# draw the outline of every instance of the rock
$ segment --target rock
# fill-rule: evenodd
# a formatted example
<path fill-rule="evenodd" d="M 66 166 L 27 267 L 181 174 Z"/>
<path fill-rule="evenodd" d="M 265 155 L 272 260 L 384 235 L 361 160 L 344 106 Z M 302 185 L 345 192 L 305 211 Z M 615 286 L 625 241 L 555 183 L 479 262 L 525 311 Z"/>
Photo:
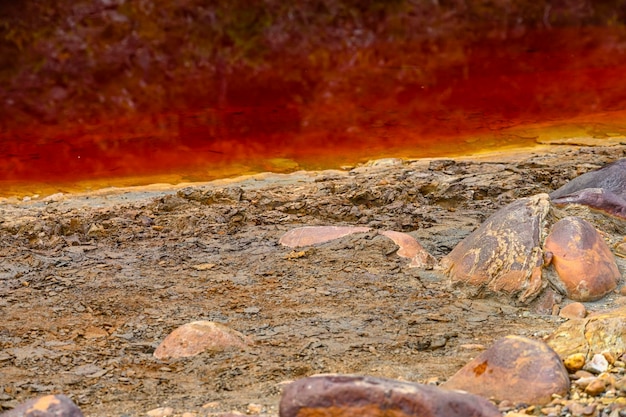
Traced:
<path fill-rule="evenodd" d="M 564 323 L 551 334 L 546 341 L 559 355 L 563 358 L 575 353 L 587 352 L 587 360 L 590 360 L 594 352 L 610 351 L 619 356 L 626 351 L 626 305 L 613 310 L 598 314 L 593 314 L 584 319 L 572 319 Z"/>
<path fill-rule="evenodd" d="M 606 383 L 602 379 L 596 378 L 588 384 L 586 388 L 584 390 L 587 394 L 592 396 L 596 396 L 604 392 L 606 387 Z"/>
<path fill-rule="evenodd" d="M 534 196 L 517 200 L 496 212 L 477 229 L 462 241 L 441 261 L 441 265 L 448 275 L 453 286 L 464 285 L 474 295 L 485 293 L 505 294 L 510 297 L 516 298 L 523 303 L 533 300 L 545 286 L 542 280 L 543 253 L 541 246 L 541 237 L 546 226 L 546 220 L 550 207 L 548 194 L 539 194 Z"/>
<path fill-rule="evenodd" d="M 222 324 L 208 321 L 196 321 L 184 325 L 176 329 L 164 339 L 154 352 L 154 357 L 158 359 L 174 358 L 195 356 L 205 351 L 219 352 L 231 348 L 244 349 L 249 343 L 248 339 L 242 334 Z"/>
<path fill-rule="evenodd" d="M 464 416 L 483 417 L 500 416 L 498 409 L 486 399 L 467 393 L 443 390 L 438 387 L 394 380 L 363 376 L 332 374 L 334 375 L 318 375 L 295 381 L 284 388 L 279 407 L 279 417 L 297 417 L 332 416 L 352 417 L 365 416 L 424 417 L 459 417 Z"/>
<path fill-rule="evenodd" d="M 408 258 L 412 258 L 409 267 L 423 268 L 432 269 L 437 263 L 436 259 L 424 249 L 424 247 L 414 238 L 410 235 L 406 233 L 394 231 L 382 231 L 380 234 L 391 239 L 399 248 L 397 252 L 398 256 Z"/>
<path fill-rule="evenodd" d="M 583 370 L 596 374 L 599 374 L 608 370 L 609 365 L 607 360 L 604 355 L 600 354 L 595 354 L 590 361 L 589 361 L 583 366 Z"/>
<path fill-rule="evenodd" d="M 570 319 L 577 318 L 584 318 L 587 314 L 585 306 L 579 302 L 574 302 L 567 305 L 560 310 L 559 315 L 561 317 Z"/>
<path fill-rule="evenodd" d="M 369 227 L 345 226 L 304 226 L 288 231 L 279 239 L 279 243 L 285 246 L 293 248 L 298 247 L 309 246 L 323 243 L 343 237 L 351 234 L 360 233 L 365 233 L 371 230 Z"/>
<path fill-rule="evenodd" d="M 441 386 L 447 389 L 457 389 L 466 391 L 489 398 L 534 404 L 546 404 L 550 402 L 553 394 L 562 395 L 566 394 L 569 388 L 569 379 L 567 371 L 557 354 L 547 345 L 543 342 L 518 336 L 507 336 L 496 341 L 492 346 L 466 365 Z"/>
<path fill-rule="evenodd" d="M 555 286 L 570 298 L 579 301 L 592 301 L 601 298 L 616 288 L 621 276 L 611 250 L 602 237 L 590 223 L 578 217 L 568 216 L 558 221 L 552 228 L 544 243 L 544 251 L 552 253 L 552 264 L 558 276 L 557 282 L 552 282 Z"/>
<path fill-rule="evenodd" d="M 564 365 L 569 372 L 573 373 L 577 371 L 582 369 L 586 361 L 586 356 L 582 353 L 576 353 L 571 355 L 570 355 L 564 359 Z"/>
<path fill-rule="evenodd" d="M 146 414 L 150 417 L 167 417 L 173 414 L 175 410 L 171 407 L 160 407 L 147 411 Z"/>
<path fill-rule="evenodd" d="M 1 414 L 0 417 L 83 417 L 83 414 L 76 404 L 74 404 L 67 396 L 60 394 L 55 395 L 49 395 L 30 400 L 23 403 L 11 410 Z"/>

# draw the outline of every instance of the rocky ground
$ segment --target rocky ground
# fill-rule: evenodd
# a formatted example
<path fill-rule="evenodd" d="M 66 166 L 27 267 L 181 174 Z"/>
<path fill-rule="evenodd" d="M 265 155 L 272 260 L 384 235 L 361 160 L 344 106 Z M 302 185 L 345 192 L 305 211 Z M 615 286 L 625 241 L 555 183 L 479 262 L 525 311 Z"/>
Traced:
<path fill-rule="evenodd" d="M 31 397 L 64 392 L 89 416 L 137 416 L 160 407 L 171 407 L 175 415 L 203 416 L 232 411 L 255 414 L 275 414 L 284 383 L 317 373 L 352 373 L 428 383 L 443 382 L 495 340 L 508 334 L 541 338 L 550 334 L 564 319 L 500 300 L 464 298 L 458 291 L 449 289 L 440 271 L 407 268 L 408 260 L 397 256 L 394 243 L 374 231 L 299 250 L 282 247 L 277 241 L 284 232 L 301 225 L 365 225 L 374 228 L 410 232 L 437 258 L 447 253 L 494 211 L 517 198 L 554 190 L 574 177 L 626 155 L 626 146 L 554 146 L 467 158 L 407 161 L 383 160 L 350 169 L 282 175 L 271 174 L 176 187 L 157 186 L 131 190 L 106 190 L 84 195 L 55 195 L 22 200 L 0 200 L 0 410 L 11 408 Z M 187 359 L 157 360 L 152 353 L 174 328 L 197 319 L 219 322 L 248 336 L 254 342 L 248 349 L 203 354 Z M 624 297 L 617 293 L 586 307 L 597 312 L 622 303 Z"/>

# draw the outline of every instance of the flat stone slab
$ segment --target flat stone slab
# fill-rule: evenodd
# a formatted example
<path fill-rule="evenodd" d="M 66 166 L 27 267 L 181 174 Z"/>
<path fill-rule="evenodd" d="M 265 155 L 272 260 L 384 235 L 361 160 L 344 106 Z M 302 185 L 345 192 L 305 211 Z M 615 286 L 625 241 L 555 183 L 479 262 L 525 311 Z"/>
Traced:
<path fill-rule="evenodd" d="M 308 246 L 325 243 L 351 234 L 360 233 L 366 233 L 372 229 L 368 227 L 350 226 L 303 226 L 286 232 L 279 240 L 279 243 L 285 246 L 293 248 Z"/>
<path fill-rule="evenodd" d="M 567 371 L 559 356 L 544 342 L 519 336 L 507 336 L 496 341 L 492 346 L 466 365 L 441 386 L 443 388 L 461 390 L 497 400 L 508 400 L 515 403 L 546 404 L 550 402 L 553 394 L 564 395 L 569 391 L 570 382 Z"/>
<path fill-rule="evenodd" d="M 425 250 L 425 248 L 414 238 L 410 235 L 406 233 L 387 230 L 379 232 L 382 235 L 392 240 L 399 248 L 397 252 L 398 256 L 412 259 L 408 267 L 426 268 L 431 269 L 437 264 L 437 260 Z"/>
<path fill-rule="evenodd" d="M 496 407 L 484 398 L 467 393 L 444 390 L 437 387 L 408 382 L 365 376 L 329 374 L 309 377 L 296 381 L 285 387 L 280 403 L 279 417 L 360 417 L 365 416 L 374 417 L 501 417 L 500 413 Z"/>

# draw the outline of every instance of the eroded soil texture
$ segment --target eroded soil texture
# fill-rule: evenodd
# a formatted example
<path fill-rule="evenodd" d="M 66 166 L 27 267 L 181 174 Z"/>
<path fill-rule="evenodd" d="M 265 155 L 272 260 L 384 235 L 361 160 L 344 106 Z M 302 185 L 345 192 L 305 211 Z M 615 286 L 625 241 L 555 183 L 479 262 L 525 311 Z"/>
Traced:
<path fill-rule="evenodd" d="M 377 230 L 405 231 L 415 236 L 437 259 L 446 254 L 494 211 L 517 198 L 554 190 L 572 178 L 625 156 L 626 145 L 606 147 L 555 146 L 522 152 L 450 160 L 382 160 L 348 170 L 263 175 L 169 189 L 107 190 L 89 195 L 57 195 L 25 201 L 3 200 L 0 204 L 0 406 L 6 410 L 27 399 L 50 393 L 63 393 L 71 397 L 88 416 L 139 415 L 157 407 L 170 406 L 178 414 L 191 411 L 199 416 L 231 411 L 275 414 L 283 383 L 302 377 L 327 372 L 363 374 L 421 382 L 444 381 L 501 335 L 515 334 L 541 338 L 551 332 L 563 319 L 494 299 L 469 299 L 449 287 L 440 271 L 407 268 L 408 260 L 396 254 L 397 247 Z M 217 321 L 248 336 L 254 343 L 248 348 L 160 362 L 151 355 L 159 344 L 176 327 L 195 320 Z M 284 248 L 277 242 L 284 232 L 302 225 L 366 225 L 374 231 L 348 236 L 319 246 L 296 249 Z M 601 310 L 621 301 L 618 294 L 587 305 L 589 310 Z"/>

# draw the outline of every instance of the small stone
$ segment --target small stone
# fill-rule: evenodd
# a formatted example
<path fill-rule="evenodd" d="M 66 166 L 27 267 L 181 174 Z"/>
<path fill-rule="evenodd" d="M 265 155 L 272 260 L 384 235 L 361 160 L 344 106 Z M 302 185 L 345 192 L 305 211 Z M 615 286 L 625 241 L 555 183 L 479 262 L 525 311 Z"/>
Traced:
<path fill-rule="evenodd" d="M 248 405 L 246 410 L 247 414 L 260 414 L 263 412 L 264 406 L 260 404 L 252 403 L 248 404 Z"/>
<path fill-rule="evenodd" d="M 562 308 L 559 314 L 560 317 L 571 319 L 574 318 L 584 318 L 587 314 L 585 306 L 579 302 L 573 302 Z"/>
<path fill-rule="evenodd" d="M 603 351 L 602 354 L 610 365 L 612 365 L 616 362 L 616 358 L 614 354 L 612 352 L 608 351 Z"/>
<path fill-rule="evenodd" d="M 369 416 L 418 417 L 460 417 L 464 416 L 485 417 L 501 417 L 500 411 L 486 399 L 464 392 L 443 390 L 438 387 L 408 382 L 364 376 L 346 375 L 318 375 L 295 381 L 284 388 L 279 408 L 279 416 L 285 417 L 341 416 L 346 417 Z"/>
<path fill-rule="evenodd" d="M 600 394 L 605 391 L 606 386 L 605 381 L 599 378 L 595 379 L 589 383 L 585 389 L 585 393 L 592 396 L 596 396 Z"/>
<path fill-rule="evenodd" d="M 595 413 L 597 405 L 595 404 L 590 404 L 583 408 L 582 413 L 583 415 L 588 416 L 592 415 Z"/>
<path fill-rule="evenodd" d="M 622 377 L 621 379 L 617 380 L 615 384 L 615 388 L 619 391 L 623 393 L 626 393 L 626 377 Z"/>
<path fill-rule="evenodd" d="M 577 371 L 573 374 L 576 379 L 586 378 L 591 377 L 595 377 L 594 374 L 591 373 L 587 371 L 582 370 L 578 370 L 580 371 Z"/>
<path fill-rule="evenodd" d="M 591 360 L 584 365 L 583 370 L 585 370 L 595 374 L 599 374 L 608 370 L 609 364 L 604 355 L 600 354 L 595 354 Z"/>
<path fill-rule="evenodd" d="M 146 414 L 150 417 L 166 417 L 172 415 L 174 411 L 173 408 L 169 407 L 160 407 L 147 411 Z"/>
<path fill-rule="evenodd" d="M 594 381 L 598 379 L 596 376 L 589 376 L 591 377 L 586 377 L 578 378 L 574 383 L 575 385 L 584 390 L 585 389 Z"/>
<path fill-rule="evenodd" d="M 55 395 L 49 395 L 29 400 L 20 404 L 13 409 L 4 413 L 0 414 L 3 417 L 55 417 L 59 416 L 66 417 L 83 417 L 83 414 L 76 404 L 74 404 L 67 396 L 60 394 Z"/>
<path fill-rule="evenodd" d="M 614 388 L 617 381 L 614 375 L 608 372 L 604 372 L 598 376 L 598 378 L 604 381 L 607 388 Z"/>
<path fill-rule="evenodd" d="M 208 321 L 197 321 L 186 324 L 176 329 L 169 335 L 164 340 L 157 348 L 153 354 L 155 358 L 161 359 L 187 357 L 194 356 L 205 351 L 220 352 L 230 348 L 244 349 L 249 343 L 248 339 L 242 334 L 222 324 Z"/>
<path fill-rule="evenodd" d="M 497 400 L 508 400 L 520 403 L 538 404 L 543 405 L 551 402 L 553 394 L 563 395 L 567 393 L 570 383 L 567 371 L 558 355 L 543 342 L 518 336 L 507 336 L 495 342 L 493 346 L 482 353 L 466 365 L 441 386 L 445 388 L 462 390 Z"/>
<path fill-rule="evenodd" d="M 546 415 L 559 415 L 559 414 L 561 410 L 561 406 L 550 406 L 552 407 L 547 407 L 541 408 L 541 412 Z"/>
<path fill-rule="evenodd" d="M 573 373 L 583 368 L 584 364 L 585 366 L 586 359 L 585 355 L 581 353 L 576 353 L 571 355 L 564 359 L 564 364 L 568 371 Z"/>

